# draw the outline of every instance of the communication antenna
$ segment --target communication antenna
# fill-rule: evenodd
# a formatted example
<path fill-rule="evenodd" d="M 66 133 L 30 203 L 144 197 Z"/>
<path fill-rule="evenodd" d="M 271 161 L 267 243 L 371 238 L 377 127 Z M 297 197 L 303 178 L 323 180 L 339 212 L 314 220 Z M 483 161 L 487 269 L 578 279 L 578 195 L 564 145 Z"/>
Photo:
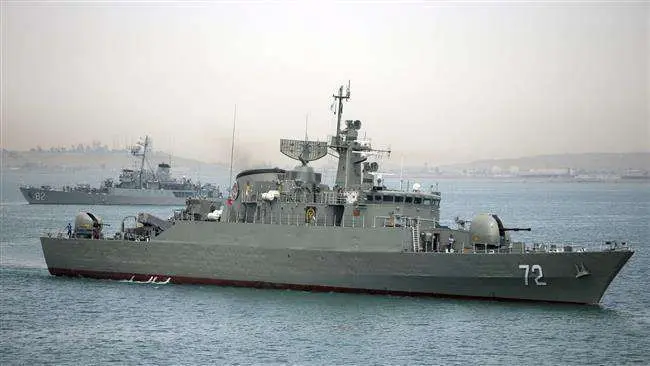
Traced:
<path fill-rule="evenodd" d="M 401 159 L 400 168 L 400 191 L 403 191 L 403 170 L 404 159 L 402 155 Z"/>
<path fill-rule="evenodd" d="M 174 140 L 173 136 L 170 136 L 169 141 L 169 157 L 169 164 L 171 167 L 172 163 L 172 156 L 174 148 Z"/>
<path fill-rule="evenodd" d="M 341 120 L 343 112 L 343 100 L 349 100 L 350 96 L 350 81 L 349 81 L 346 89 L 346 93 L 347 94 L 343 95 L 343 85 L 340 86 L 338 95 L 333 95 L 334 100 L 335 98 L 335 103 L 338 102 L 338 107 L 335 114 L 337 114 L 337 118 L 336 141 L 338 146 L 339 144 L 340 132 L 340 128 Z"/>
<path fill-rule="evenodd" d="M 234 151 L 235 126 L 236 124 L 237 106 L 235 103 L 234 110 L 233 121 L 231 149 L 230 164 L 229 188 L 229 190 L 232 186 L 232 178 Z"/>

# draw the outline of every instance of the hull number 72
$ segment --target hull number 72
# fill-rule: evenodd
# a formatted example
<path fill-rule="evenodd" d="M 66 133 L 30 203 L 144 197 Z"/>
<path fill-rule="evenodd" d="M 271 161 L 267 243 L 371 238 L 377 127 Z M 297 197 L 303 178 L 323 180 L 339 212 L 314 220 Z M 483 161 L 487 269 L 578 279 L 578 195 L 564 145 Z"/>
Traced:
<path fill-rule="evenodd" d="M 544 286 L 548 284 L 542 281 L 543 279 L 543 272 L 542 267 L 538 264 L 529 265 L 527 264 L 519 264 L 519 269 L 524 269 L 524 285 L 527 286 L 529 285 L 529 276 L 531 273 L 535 276 L 534 279 L 534 283 L 538 286 Z"/>

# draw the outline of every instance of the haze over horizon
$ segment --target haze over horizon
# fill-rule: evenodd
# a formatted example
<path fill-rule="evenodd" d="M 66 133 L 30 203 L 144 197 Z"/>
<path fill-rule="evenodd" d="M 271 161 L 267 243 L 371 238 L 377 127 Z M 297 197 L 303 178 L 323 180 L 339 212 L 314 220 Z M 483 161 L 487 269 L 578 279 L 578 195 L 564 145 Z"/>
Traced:
<path fill-rule="evenodd" d="M 599 152 L 650 152 L 650 5 L 644 2 L 599 2 L 562 5 L 554 2 L 512 3 L 447 2 L 443 3 L 342 3 L 314 1 L 297 3 L 220 3 L 196 1 L 188 3 L 29 2 L 7 1 L 2 3 L 2 149 L 25 150 L 37 146 L 67 146 L 99 140 L 110 147 L 129 145 L 145 134 L 152 136 L 155 149 L 208 162 L 229 162 L 234 105 L 237 104 L 236 155 L 241 162 L 287 161 L 279 151 L 279 138 L 305 138 L 305 116 L 309 138 L 322 140 L 335 132 L 335 117 L 329 108 L 338 86 L 351 80 L 351 99 L 344 107 L 344 119 L 359 119 L 376 148 L 392 148 L 394 158 L 434 164 L 552 154 Z"/>

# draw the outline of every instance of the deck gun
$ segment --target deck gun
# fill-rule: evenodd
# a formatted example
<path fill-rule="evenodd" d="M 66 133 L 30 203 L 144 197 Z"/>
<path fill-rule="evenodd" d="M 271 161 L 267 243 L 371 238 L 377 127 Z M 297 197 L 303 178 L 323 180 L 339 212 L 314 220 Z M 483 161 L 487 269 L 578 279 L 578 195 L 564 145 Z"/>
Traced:
<path fill-rule="evenodd" d="M 505 231 L 531 231 L 531 228 L 504 228 L 502 229 L 505 233 Z"/>

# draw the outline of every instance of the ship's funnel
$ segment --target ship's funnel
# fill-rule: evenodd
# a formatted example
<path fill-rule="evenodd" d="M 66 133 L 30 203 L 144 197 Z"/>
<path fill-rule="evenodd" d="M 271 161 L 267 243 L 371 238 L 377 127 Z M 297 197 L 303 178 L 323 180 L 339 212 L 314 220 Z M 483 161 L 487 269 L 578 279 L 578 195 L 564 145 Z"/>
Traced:
<path fill-rule="evenodd" d="M 304 165 L 295 167 L 293 171 L 291 171 L 291 178 L 295 180 L 296 184 L 300 186 L 311 186 L 315 184 L 320 183 L 320 179 L 317 179 L 316 174 L 313 168 L 309 166 Z"/>
<path fill-rule="evenodd" d="M 172 180 L 171 177 L 170 170 L 171 166 L 168 164 L 164 163 L 160 163 L 157 168 L 156 175 L 159 181 L 167 182 Z"/>

